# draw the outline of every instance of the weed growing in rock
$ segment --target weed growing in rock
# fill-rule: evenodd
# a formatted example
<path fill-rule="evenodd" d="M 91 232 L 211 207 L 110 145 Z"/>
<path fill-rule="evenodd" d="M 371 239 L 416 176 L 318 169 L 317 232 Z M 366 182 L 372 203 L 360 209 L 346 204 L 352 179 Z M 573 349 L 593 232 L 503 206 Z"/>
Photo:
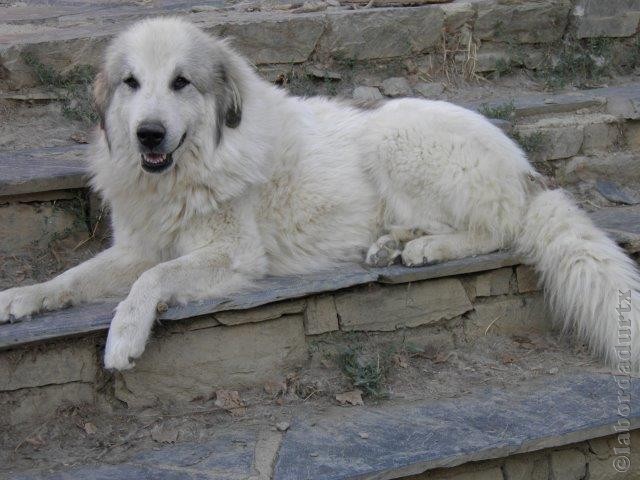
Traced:
<path fill-rule="evenodd" d="M 557 47 L 557 52 L 550 55 L 545 66 L 541 70 L 540 74 L 547 87 L 553 89 L 559 89 L 569 85 L 584 87 L 592 86 L 602 82 L 611 67 L 610 60 L 611 43 L 609 39 L 596 38 L 583 41 L 568 41 Z"/>
<path fill-rule="evenodd" d="M 541 151 L 543 147 L 547 141 L 547 135 L 542 132 L 536 132 L 529 135 L 524 136 L 518 133 L 512 134 L 512 138 L 518 143 L 527 154 L 532 155 Z"/>
<path fill-rule="evenodd" d="M 496 105 L 482 104 L 479 109 L 479 112 L 483 115 L 489 118 L 507 120 L 511 119 L 515 113 L 515 106 L 513 101 L 505 103 Z"/>
<path fill-rule="evenodd" d="M 501 77 L 509 74 L 512 73 L 512 67 L 509 61 L 503 59 L 499 59 L 496 61 L 495 68 L 495 74 L 499 77 Z"/>
<path fill-rule="evenodd" d="M 67 73 L 63 74 L 56 71 L 50 66 L 43 63 L 30 53 L 22 55 L 24 62 L 32 68 L 40 84 L 48 89 L 59 90 L 61 95 L 63 114 L 68 118 L 81 121 L 86 124 L 94 123 L 99 119 L 93 106 L 91 94 L 91 85 L 96 73 L 91 65 L 78 65 Z"/>
<path fill-rule="evenodd" d="M 384 388 L 384 382 L 390 366 L 390 356 L 388 352 L 375 354 L 366 356 L 357 348 L 346 348 L 339 357 L 339 364 L 342 370 L 352 383 L 354 387 L 362 390 L 365 395 L 377 398 L 383 398 L 388 395 Z"/>

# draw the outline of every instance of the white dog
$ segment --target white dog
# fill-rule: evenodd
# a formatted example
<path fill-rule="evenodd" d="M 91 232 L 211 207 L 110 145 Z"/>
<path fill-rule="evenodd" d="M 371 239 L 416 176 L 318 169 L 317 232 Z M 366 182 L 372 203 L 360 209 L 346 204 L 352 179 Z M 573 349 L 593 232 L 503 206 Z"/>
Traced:
<path fill-rule="evenodd" d="M 117 308 L 108 335 L 104 363 L 107 368 L 128 369 L 143 352 L 160 302 L 183 302 L 217 296 L 243 288 L 263 275 L 304 274 L 364 258 L 372 265 L 388 264 L 398 256 L 410 267 L 513 247 L 539 271 L 554 312 L 612 364 L 617 357 L 619 291 L 638 295 L 640 279 L 633 262 L 582 213 L 561 190 L 546 190 L 518 146 L 482 116 L 449 103 L 412 99 L 394 100 L 366 109 L 322 98 L 295 98 L 259 78 L 251 67 L 223 41 L 211 38 L 191 24 L 173 17 L 141 21 L 117 37 L 107 49 L 104 69 L 96 79 L 95 96 L 102 117 L 89 162 L 94 185 L 111 207 L 115 244 L 94 258 L 45 283 L 0 292 L 0 321 L 129 291 Z M 636 306 L 632 320 L 623 326 L 632 337 L 630 366 L 637 369 L 640 363 L 639 323 Z"/>

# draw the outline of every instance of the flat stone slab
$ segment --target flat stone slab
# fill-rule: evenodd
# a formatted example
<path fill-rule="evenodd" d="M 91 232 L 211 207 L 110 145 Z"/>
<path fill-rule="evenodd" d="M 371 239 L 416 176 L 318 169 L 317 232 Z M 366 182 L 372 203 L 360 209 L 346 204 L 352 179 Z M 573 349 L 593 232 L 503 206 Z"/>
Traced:
<path fill-rule="evenodd" d="M 201 0 L 166 0 L 150 2 L 143 2 L 115 0 L 29 0 L 28 3 L 18 2 L 10 6 L 0 7 L 3 20 L 15 24 L 42 23 L 86 19 L 97 16 L 101 19 L 136 15 L 155 15 L 173 13 L 183 13 L 193 7 L 206 3 Z M 226 0 L 206 1 L 208 8 L 221 8 L 230 6 L 237 2 Z"/>
<path fill-rule="evenodd" d="M 585 374 L 542 381 L 523 389 L 490 389 L 465 397 L 436 402 L 394 407 L 335 409 L 324 413 L 320 418 L 298 418 L 287 433 L 281 446 L 273 478 L 279 480 L 325 480 L 368 479 L 383 480 L 417 474 L 437 467 L 451 467 L 472 461 L 505 457 L 509 455 L 558 446 L 615 433 L 613 427 L 618 421 L 618 387 L 612 375 Z M 640 427 L 640 403 L 631 401 L 629 418 L 632 429 Z M 640 380 L 634 379 L 628 392 L 632 398 L 640 394 Z M 367 438 L 362 439 L 361 432 L 367 433 Z"/>
<path fill-rule="evenodd" d="M 258 431 L 252 426 L 239 426 L 202 441 L 180 443 L 134 454 L 122 464 L 79 466 L 57 472 L 27 472 L 14 474 L 9 480 L 123 480 L 145 478 L 161 480 L 231 480 L 250 478 L 281 480 L 383 480 L 418 474 L 438 467 L 451 467 L 473 461 L 485 460 L 565 445 L 615 433 L 613 428 L 621 418 L 618 414 L 618 386 L 611 374 L 584 373 L 579 375 L 538 379 L 524 385 L 476 390 L 461 398 L 406 404 L 388 404 L 378 407 L 334 407 L 313 416 L 303 415 L 294 419 L 286 433 Z M 640 427 L 640 403 L 631 401 L 627 417 L 631 430 Z M 632 399 L 640 396 L 640 379 L 633 379 L 626 392 Z"/>
<path fill-rule="evenodd" d="M 86 175 L 85 160 L 87 149 L 87 145 L 72 145 L 67 146 L 15 151 L 0 151 L 0 196 L 27 194 L 49 191 L 82 188 L 86 186 Z"/>
<path fill-rule="evenodd" d="M 640 251 L 640 205 L 635 205 L 631 206 L 609 207 L 601 209 L 590 214 L 591 218 L 598 226 L 606 231 L 622 246 L 628 251 L 634 253 Z"/>
<path fill-rule="evenodd" d="M 470 273 L 496 269 L 516 265 L 521 263 L 521 259 L 509 252 L 496 252 L 490 254 L 449 261 L 425 266 L 408 268 L 399 264 L 374 270 L 379 274 L 378 282 L 383 283 L 396 284 Z"/>
<path fill-rule="evenodd" d="M 489 107 L 496 107 L 511 103 L 513 106 L 515 118 L 520 118 L 539 115 L 545 115 L 569 113 L 584 109 L 603 110 L 626 119 L 640 119 L 640 85 L 634 83 L 615 87 L 608 87 L 557 94 L 528 94 L 516 96 L 512 98 L 497 98 L 490 101 L 478 102 L 465 105 L 469 108 L 478 109 L 485 105 Z"/>
<path fill-rule="evenodd" d="M 225 297 L 173 306 L 158 316 L 159 320 L 176 321 L 225 311 L 245 310 L 275 302 L 335 291 L 374 282 L 397 284 L 494 269 L 519 264 L 519 259 L 506 252 L 498 252 L 428 266 L 409 268 L 398 265 L 385 268 L 365 268 L 356 264 L 347 264 L 341 268 L 315 274 L 280 277 L 269 277 L 256 282 L 253 289 Z M 109 328 L 117 300 L 109 300 L 45 313 L 12 323 L 0 325 L 0 350 L 60 338 L 102 332 Z"/>
<path fill-rule="evenodd" d="M 356 264 L 348 264 L 343 267 L 327 272 L 304 276 L 270 277 L 256 282 L 254 289 L 226 297 L 190 303 L 185 305 L 173 306 L 159 315 L 159 319 L 173 321 L 225 311 L 247 309 L 283 300 L 298 298 L 328 291 L 333 291 L 377 281 L 378 276 L 375 272 L 369 271 Z M 109 327 L 117 301 L 106 301 L 101 303 L 87 304 L 37 315 L 29 320 L 21 320 L 11 324 L 0 325 L 0 350 L 24 344 L 89 333 L 104 331 Z"/>
<path fill-rule="evenodd" d="M 16 474 L 8 478 L 12 480 L 74 480 L 78 479 L 95 480 L 139 480 L 143 479 L 166 480 L 245 480 L 258 471 L 255 464 L 256 450 L 259 445 L 259 437 L 255 429 L 247 428 L 225 432 L 199 443 L 187 442 L 135 454 L 127 463 L 112 465 L 100 465 L 82 466 L 55 473 L 32 472 Z"/>

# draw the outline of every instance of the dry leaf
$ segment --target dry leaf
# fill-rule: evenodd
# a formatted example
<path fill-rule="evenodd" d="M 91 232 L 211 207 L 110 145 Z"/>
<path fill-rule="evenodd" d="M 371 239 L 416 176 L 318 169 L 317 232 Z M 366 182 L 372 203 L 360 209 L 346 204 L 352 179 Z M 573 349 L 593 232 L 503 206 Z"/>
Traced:
<path fill-rule="evenodd" d="M 531 339 L 525 336 L 514 335 L 512 338 L 514 342 L 518 343 L 521 348 L 529 350 L 535 349 L 535 345 Z"/>
<path fill-rule="evenodd" d="M 449 354 L 448 353 L 440 352 L 439 353 L 438 352 L 433 360 L 433 362 L 437 364 L 444 363 L 448 360 L 449 356 Z"/>
<path fill-rule="evenodd" d="M 408 368 L 408 363 L 407 358 L 403 355 L 397 354 L 393 356 L 393 361 L 395 366 L 402 368 Z"/>
<path fill-rule="evenodd" d="M 354 390 L 335 395 L 336 400 L 341 404 L 339 405 L 345 406 L 350 404 L 355 406 L 360 405 L 364 405 L 362 398 L 362 390 Z"/>
<path fill-rule="evenodd" d="M 528 337 L 524 336 L 517 335 L 513 335 L 512 338 L 516 343 L 521 343 L 519 344 L 526 343 L 532 343 L 530 339 Z"/>
<path fill-rule="evenodd" d="M 431 344 L 427 344 L 421 350 L 416 352 L 415 355 L 421 358 L 425 358 L 430 360 L 434 360 L 437 356 L 439 352 L 438 351 L 438 350 L 435 346 Z"/>
<path fill-rule="evenodd" d="M 151 436 L 153 440 L 159 443 L 175 443 L 177 439 L 178 435 L 178 431 L 171 429 L 165 429 L 163 426 L 157 425 L 151 430 Z"/>
<path fill-rule="evenodd" d="M 267 381 L 263 387 L 266 394 L 274 396 L 282 394 L 286 389 L 286 382 Z"/>
<path fill-rule="evenodd" d="M 97 433 L 97 428 L 94 424 L 90 422 L 86 422 L 83 427 L 85 432 L 89 435 L 93 435 Z"/>
<path fill-rule="evenodd" d="M 39 447 L 45 445 L 46 442 L 43 439 L 40 434 L 29 437 L 28 437 L 23 441 L 26 443 L 35 447 Z"/>
<path fill-rule="evenodd" d="M 334 361 L 333 363 L 331 359 L 324 357 L 320 359 L 320 362 L 324 368 L 329 369 L 333 369 L 335 366 Z"/>
<path fill-rule="evenodd" d="M 503 354 L 501 359 L 503 364 L 510 364 L 515 363 L 517 359 L 516 357 L 512 355 L 507 353 L 508 354 Z"/>
<path fill-rule="evenodd" d="M 70 135 L 70 139 L 74 141 L 79 144 L 88 144 L 89 142 L 86 134 L 87 133 L 79 131 L 75 132 Z"/>
<path fill-rule="evenodd" d="M 239 416 L 244 414 L 246 409 L 244 403 L 241 398 L 238 391 L 218 390 L 216 392 L 216 396 L 215 405 L 226 410 L 230 413 L 235 416 Z"/>

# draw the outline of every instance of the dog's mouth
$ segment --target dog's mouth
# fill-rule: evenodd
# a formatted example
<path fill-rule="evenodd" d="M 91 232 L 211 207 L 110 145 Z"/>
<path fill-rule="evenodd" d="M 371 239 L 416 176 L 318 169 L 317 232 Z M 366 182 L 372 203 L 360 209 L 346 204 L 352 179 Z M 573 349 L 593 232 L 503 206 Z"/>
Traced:
<path fill-rule="evenodd" d="M 183 143 L 186 137 L 186 131 L 182 137 L 177 147 L 171 153 L 159 153 L 149 152 L 141 154 L 141 165 L 144 170 L 150 173 L 159 173 L 169 168 L 173 163 L 173 154 Z"/>

